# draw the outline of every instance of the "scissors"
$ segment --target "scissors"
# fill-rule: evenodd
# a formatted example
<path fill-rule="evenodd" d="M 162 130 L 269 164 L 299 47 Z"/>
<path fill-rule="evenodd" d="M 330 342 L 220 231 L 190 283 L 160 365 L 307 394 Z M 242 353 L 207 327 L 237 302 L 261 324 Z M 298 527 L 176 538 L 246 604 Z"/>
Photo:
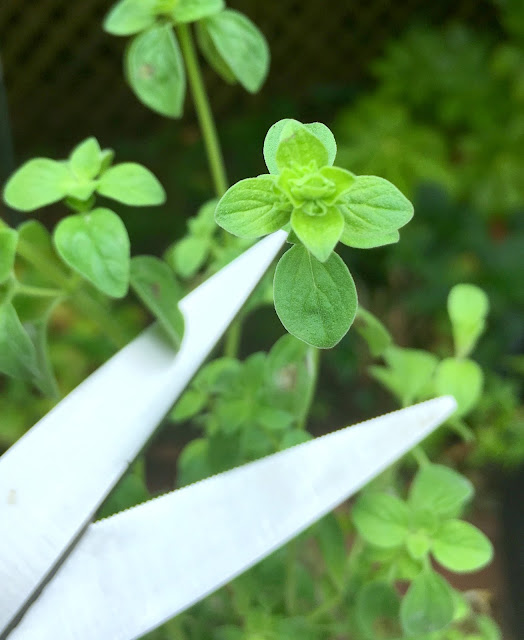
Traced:
<path fill-rule="evenodd" d="M 98 522 L 91 523 L 99 507 L 147 443 L 157 427 L 212 350 L 284 244 L 287 234 L 278 232 L 263 239 L 186 296 L 179 304 L 187 327 L 178 353 L 173 352 L 156 324 L 147 329 L 74 390 L 0 458 L 0 639 L 16 640 L 131 640 L 143 636 L 239 575 L 333 509 L 423 439 L 452 413 L 456 405 L 452 397 L 438 398 L 346 428 L 185 487 Z"/>

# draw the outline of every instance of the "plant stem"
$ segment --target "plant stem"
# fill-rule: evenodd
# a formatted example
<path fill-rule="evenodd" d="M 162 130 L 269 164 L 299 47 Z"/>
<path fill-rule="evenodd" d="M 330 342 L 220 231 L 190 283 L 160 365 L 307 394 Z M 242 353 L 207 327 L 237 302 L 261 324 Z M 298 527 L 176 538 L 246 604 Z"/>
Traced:
<path fill-rule="evenodd" d="M 241 336 L 242 324 L 239 318 L 236 318 L 230 326 L 227 332 L 225 338 L 224 353 L 224 357 L 237 358 L 240 344 Z"/>
<path fill-rule="evenodd" d="M 411 452 L 420 468 L 424 468 L 430 464 L 430 460 L 425 452 L 420 445 L 416 445 L 411 451 Z"/>
<path fill-rule="evenodd" d="M 314 397 L 316 389 L 320 359 L 320 350 L 312 347 L 308 350 L 306 366 L 311 373 L 311 382 L 307 392 L 307 397 L 303 411 L 297 424 L 297 428 L 304 430 Z"/>
<path fill-rule="evenodd" d="M 54 289 L 39 287 L 17 284 L 16 287 L 16 293 L 22 295 L 34 297 L 58 297 L 64 294 L 61 289 Z"/>
<path fill-rule="evenodd" d="M 286 566 L 285 593 L 284 595 L 287 615 L 291 617 L 295 614 L 296 606 L 297 567 L 298 553 L 298 544 L 295 538 L 288 543 Z"/>
<path fill-rule="evenodd" d="M 227 191 L 228 185 L 222 153 L 213 116 L 210 107 L 208 98 L 203 81 L 190 27 L 186 24 L 179 24 L 176 28 L 182 53 L 185 63 L 190 87 L 205 145 L 216 194 L 219 198 Z"/>

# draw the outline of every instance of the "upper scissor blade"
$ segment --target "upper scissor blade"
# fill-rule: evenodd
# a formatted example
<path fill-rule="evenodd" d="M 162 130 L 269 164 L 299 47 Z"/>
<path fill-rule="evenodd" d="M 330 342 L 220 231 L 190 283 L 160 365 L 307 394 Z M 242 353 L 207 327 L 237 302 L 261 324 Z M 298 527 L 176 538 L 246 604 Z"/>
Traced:
<path fill-rule="evenodd" d="M 350 427 L 243 466 L 166 495 L 90 526 L 79 543 L 12 634 L 9 640 L 54 640 L 61 638 L 80 640 L 134 640 L 190 606 L 263 558 L 335 507 L 409 450 L 449 416 L 457 405 L 451 397 L 443 397 Z"/>
<path fill-rule="evenodd" d="M 275 257 L 287 236 L 284 232 L 278 232 L 261 241 L 185 297 L 180 304 L 186 323 L 184 338 L 177 354 L 169 347 L 156 327 L 149 328 L 112 358 L 62 401 L 9 450 L 0 460 L 0 580 L 2 594 L 0 600 L 0 634 L 10 626 L 54 567 L 150 437 L 157 425 L 186 386 L 235 316 Z"/>

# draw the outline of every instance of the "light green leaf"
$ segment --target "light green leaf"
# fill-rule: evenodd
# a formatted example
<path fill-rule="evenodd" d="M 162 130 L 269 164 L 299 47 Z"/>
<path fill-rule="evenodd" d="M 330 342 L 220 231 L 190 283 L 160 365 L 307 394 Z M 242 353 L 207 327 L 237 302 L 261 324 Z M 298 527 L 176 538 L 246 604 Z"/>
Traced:
<path fill-rule="evenodd" d="M 373 176 L 359 176 L 353 185 L 337 203 L 345 217 L 346 227 L 342 240 L 346 245 L 358 248 L 370 248 L 393 242 L 396 237 L 395 232 L 413 218 L 413 206 L 397 188 L 386 180 Z"/>
<path fill-rule="evenodd" d="M 292 210 L 292 205 L 278 188 L 273 177 L 268 175 L 263 175 L 258 177 L 241 180 L 229 189 L 218 203 L 215 213 L 215 219 L 218 225 L 237 236 L 249 238 L 254 238 L 271 233 L 279 229 L 289 222 Z"/>
<path fill-rule="evenodd" d="M 302 245 L 294 245 L 281 258 L 276 268 L 274 283 L 274 298 L 276 312 L 287 331 L 307 343 L 318 348 L 331 348 L 337 344 L 348 331 L 355 317 L 358 302 L 356 289 L 352 278 L 345 264 L 337 254 L 332 254 L 325 263 L 318 262 Z"/>
<path fill-rule="evenodd" d="M 166 261 L 181 278 L 191 278 L 203 265 L 209 253 L 210 247 L 210 241 L 207 237 L 187 236 L 175 244 L 170 250 L 166 256 Z"/>
<path fill-rule="evenodd" d="M 383 356 L 388 366 L 373 366 L 369 368 L 370 374 L 396 396 L 402 406 L 408 406 L 421 397 L 430 382 L 438 364 L 438 359 L 431 353 L 416 349 L 407 349 L 395 346 L 390 346 L 384 352 Z"/>
<path fill-rule="evenodd" d="M 426 570 L 415 578 L 402 601 L 400 611 L 401 624 L 406 635 L 417 637 L 444 629 L 453 620 L 454 606 L 451 588 L 444 578 L 430 570 Z"/>
<path fill-rule="evenodd" d="M 471 498 L 474 492 L 473 486 L 468 479 L 448 467 L 432 464 L 424 467 L 418 472 L 410 488 L 408 503 L 414 510 L 429 511 L 441 518 L 455 517 L 459 515 L 464 506 Z"/>
<path fill-rule="evenodd" d="M 237 80 L 234 73 L 220 53 L 217 48 L 207 29 L 205 20 L 196 24 L 196 34 L 198 46 L 207 62 L 224 81 L 230 84 L 235 84 Z"/>
<path fill-rule="evenodd" d="M 168 117 L 179 118 L 182 114 L 186 88 L 186 75 L 179 47 L 171 26 L 167 24 L 162 24 L 151 28 L 135 37 L 127 50 L 125 59 L 126 75 L 129 83 L 136 95 L 143 103 L 154 111 Z"/>
<path fill-rule="evenodd" d="M 276 160 L 276 155 L 281 139 L 282 132 L 288 123 L 298 123 L 298 121 L 290 119 L 283 119 L 274 124 L 269 130 L 265 138 L 264 145 L 264 157 L 267 167 L 271 174 L 279 174 L 279 169 Z M 313 123 L 304 124 L 307 130 L 318 138 L 325 148 L 328 156 L 327 165 L 332 166 L 335 159 L 337 151 L 337 146 L 333 134 L 327 126 L 318 122 Z"/>
<path fill-rule="evenodd" d="M 472 351 L 478 339 L 485 329 L 485 320 L 489 310 L 489 299 L 482 289 L 470 284 L 458 284 L 452 288 L 448 297 L 447 307 L 452 326 L 456 356 L 465 357 Z"/>
<path fill-rule="evenodd" d="M 95 137 L 90 137 L 78 145 L 72 152 L 70 156 L 69 163 L 71 169 L 74 174 L 80 178 L 87 180 L 91 180 L 97 176 L 101 169 L 102 157 L 102 152 L 98 142 Z"/>
<path fill-rule="evenodd" d="M 309 251 L 321 262 L 325 262 L 332 253 L 341 236 L 344 225 L 344 218 L 336 206 L 331 206 L 326 208 L 324 215 L 313 216 L 306 213 L 303 208 L 295 208 L 291 217 L 291 225 L 297 236 Z"/>
<path fill-rule="evenodd" d="M 162 186 L 155 176 L 147 168 L 135 163 L 122 163 L 109 168 L 100 179 L 97 189 L 99 194 L 131 206 L 158 205 L 164 203 L 166 198 L 165 192 Z"/>
<path fill-rule="evenodd" d="M 190 419 L 199 413 L 203 409 L 207 402 L 208 398 L 208 394 L 203 391 L 196 389 L 189 389 L 179 398 L 170 414 L 170 418 L 175 422 L 183 422 Z"/>
<path fill-rule="evenodd" d="M 408 534 L 410 511 L 404 502 L 395 496 L 383 493 L 368 493 L 360 496 L 352 511 L 353 521 L 360 535 L 371 545 L 384 548 L 393 548 L 402 545 Z"/>
<path fill-rule="evenodd" d="M 6 228 L 0 228 L 0 284 L 4 283 L 10 276 L 13 269 L 18 239 L 18 233 L 13 229 L 5 227 Z"/>
<path fill-rule="evenodd" d="M 484 378 L 482 370 L 478 364 L 472 360 L 466 359 L 447 358 L 441 361 L 435 373 L 435 391 L 436 395 L 453 395 L 457 402 L 458 407 L 454 415 L 459 417 L 463 416 L 471 411 L 479 401 L 482 391 Z"/>
<path fill-rule="evenodd" d="M 174 7 L 169 14 L 176 23 L 186 23 L 198 21 L 223 11 L 225 7 L 224 0 L 182 0 L 176 2 Z"/>
<path fill-rule="evenodd" d="M 256 420 L 263 428 L 275 432 L 284 430 L 291 426 L 295 419 L 293 414 L 277 407 L 261 405 L 257 407 L 256 414 Z"/>
<path fill-rule="evenodd" d="M 226 9 L 206 19 L 200 28 L 205 32 L 219 55 L 216 61 L 211 62 L 212 66 L 218 68 L 219 72 L 223 71 L 225 63 L 227 68 L 247 91 L 255 93 L 260 89 L 268 73 L 270 60 L 269 48 L 263 34 L 246 16 L 234 10 Z M 208 47 L 203 49 L 212 61 L 213 50 Z"/>
<path fill-rule="evenodd" d="M 293 120 L 289 120 L 284 126 L 280 135 L 280 141 L 276 151 L 275 158 L 278 171 L 281 172 L 286 168 L 292 169 L 296 167 L 311 167 L 312 171 L 327 166 L 329 158 L 327 149 L 321 141 L 302 124 Z"/>
<path fill-rule="evenodd" d="M 432 545 L 432 551 L 435 558 L 441 565 L 454 572 L 468 572 L 480 569 L 489 563 L 493 556 L 493 547 L 488 538 L 479 530 L 471 524 L 458 520 L 449 520 L 441 524 Z"/>
<path fill-rule="evenodd" d="M 314 534 L 319 546 L 327 571 L 336 584 L 342 589 L 344 584 L 344 579 L 348 553 L 346 549 L 346 542 L 344 533 L 335 515 L 331 513 L 318 522 L 314 529 Z"/>
<path fill-rule="evenodd" d="M 148 28 L 154 24 L 156 11 L 157 0 L 122 0 L 114 5 L 105 18 L 103 25 L 105 31 L 114 35 L 121 36 L 126 36 L 135 34 Z"/>
<path fill-rule="evenodd" d="M 196 215 L 190 218 L 187 223 L 190 233 L 195 236 L 210 238 L 217 229 L 214 215 L 219 199 L 215 198 L 208 201 L 200 207 Z"/>
<path fill-rule="evenodd" d="M 46 158 L 37 158 L 28 161 L 13 174 L 6 184 L 4 192 L 4 200 L 9 207 L 22 211 L 31 211 L 58 201 L 68 195 L 67 184 L 71 178 L 70 172 L 66 164 Z"/>
<path fill-rule="evenodd" d="M 54 240 L 57 251 L 66 263 L 106 295 L 117 298 L 123 297 L 127 294 L 129 279 L 130 252 L 129 240 L 125 226 L 117 215 L 109 209 L 99 208 L 89 213 L 73 215 L 62 220 L 57 226 L 54 232 Z"/>
<path fill-rule="evenodd" d="M 359 306 L 356 317 L 355 328 L 367 343 L 372 356 L 377 357 L 383 355 L 388 348 L 392 345 L 393 341 L 391 335 L 382 323 L 372 314 L 361 306 Z"/>
<path fill-rule="evenodd" d="M 58 277 L 70 275 L 70 272 L 59 258 L 55 250 L 50 233 L 42 223 L 36 220 L 29 220 L 18 226 L 18 233 L 19 241 L 31 246 L 31 250 L 37 257 L 45 260 L 49 266 Z M 42 284 L 47 287 L 54 282 L 49 277 L 33 268 L 30 268 L 30 274 L 31 278 L 28 284 Z"/>
<path fill-rule="evenodd" d="M 354 185 L 356 178 L 352 173 L 344 169 L 337 167 L 327 166 L 320 169 L 320 174 L 325 178 L 329 180 L 336 185 L 336 194 L 332 201 L 336 202 L 341 197 Z"/>
<path fill-rule="evenodd" d="M 103 174 L 111 165 L 114 159 L 114 154 L 115 156 L 114 150 L 110 149 L 105 149 L 101 151 L 100 158 L 101 165 L 100 168 L 100 173 Z"/>
<path fill-rule="evenodd" d="M 130 276 L 130 282 L 132 287 L 142 301 L 158 320 L 160 324 L 167 334 L 175 349 L 179 348 L 184 330 L 184 320 L 181 312 L 178 307 L 178 303 L 183 294 L 181 289 L 175 279 L 172 271 L 166 263 L 156 257 L 148 256 L 138 256 L 131 259 Z"/>
<path fill-rule="evenodd" d="M 38 374 L 38 368 L 36 350 L 29 336 L 20 321 L 12 304 L 4 303 L 0 308 L 0 372 L 11 377 L 32 381 Z"/>
<path fill-rule="evenodd" d="M 367 582 L 358 592 L 356 604 L 356 613 L 358 625 L 366 640 L 374 640 L 387 639 L 400 636 L 398 617 L 400 608 L 400 602 L 398 594 L 392 585 L 381 581 Z"/>

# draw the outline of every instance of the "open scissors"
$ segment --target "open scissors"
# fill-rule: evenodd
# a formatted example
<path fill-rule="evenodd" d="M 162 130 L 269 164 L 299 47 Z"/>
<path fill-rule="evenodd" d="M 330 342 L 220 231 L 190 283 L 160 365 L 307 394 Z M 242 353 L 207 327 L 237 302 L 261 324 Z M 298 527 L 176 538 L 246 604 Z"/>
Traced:
<path fill-rule="evenodd" d="M 90 523 L 100 505 L 146 444 L 163 417 L 183 391 L 280 250 L 287 235 L 279 231 L 259 242 L 184 298 L 180 305 L 187 326 L 180 350 L 175 354 L 155 325 L 146 330 L 74 390 L 0 458 L 0 639 L 19 640 L 127 640 L 141 637 L 232 579 L 326 514 L 414 446 L 452 413 L 456 405 L 451 397 L 438 398 L 336 432 L 191 485 L 96 523 Z"/>

